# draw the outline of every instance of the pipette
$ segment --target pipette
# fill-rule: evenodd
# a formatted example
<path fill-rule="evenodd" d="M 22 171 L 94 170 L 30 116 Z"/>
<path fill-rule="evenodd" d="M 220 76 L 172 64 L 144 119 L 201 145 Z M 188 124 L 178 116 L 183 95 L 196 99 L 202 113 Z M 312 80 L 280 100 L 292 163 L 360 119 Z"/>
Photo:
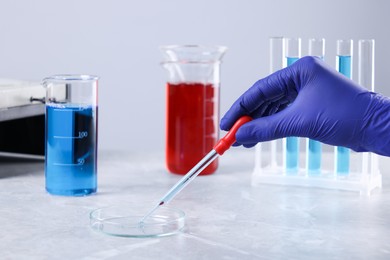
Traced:
<path fill-rule="evenodd" d="M 164 195 L 156 206 L 151 210 L 141 219 L 140 224 L 141 224 L 150 216 L 161 206 L 168 203 L 184 188 L 201 172 L 220 155 L 222 155 L 227 150 L 235 143 L 236 139 L 235 135 L 238 129 L 244 124 L 252 120 L 252 118 L 248 116 L 243 116 L 237 120 L 228 133 L 224 137 L 220 139 L 211 151 L 201 160 L 184 176 Z"/>

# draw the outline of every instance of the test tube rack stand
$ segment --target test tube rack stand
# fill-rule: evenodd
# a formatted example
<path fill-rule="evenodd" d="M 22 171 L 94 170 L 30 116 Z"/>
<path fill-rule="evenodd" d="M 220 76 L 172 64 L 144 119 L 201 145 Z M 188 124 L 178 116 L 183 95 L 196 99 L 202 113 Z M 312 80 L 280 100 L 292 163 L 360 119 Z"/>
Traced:
<path fill-rule="evenodd" d="M 328 151 L 322 153 L 322 166 L 321 170 L 314 173 L 308 171 L 307 167 L 300 167 L 296 172 L 287 171 L 283 161 L 283 149 L 276 149 L 278 142 L 282 143 L 281 139 L 256 145 L 255 158 L 255 166 L 252 175 L 252 185 L 257 186 L 261 184 L 286 185 L 288 186 L 311 187 L 336 190 L 357 192 L 363 196 L 370 196 L 373 190 L 382 187 L 382 176 L 379 170 L 378 155 L 371 153 L 358 153 L 351 150 L 350 159 L 350 167 L 351 171 L 347 174 L 341 176 L 336 174 L 334 170 L 334 152 Z M 306 151 L 300 151 L 300 165 L 306 166 Z"/>

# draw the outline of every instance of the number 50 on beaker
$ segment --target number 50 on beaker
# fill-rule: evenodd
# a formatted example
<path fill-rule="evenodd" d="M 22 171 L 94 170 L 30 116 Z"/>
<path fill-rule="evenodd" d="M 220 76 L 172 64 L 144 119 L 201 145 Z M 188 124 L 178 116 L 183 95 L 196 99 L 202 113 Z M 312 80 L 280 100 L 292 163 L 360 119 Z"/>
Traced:
<path fill-rule="evenodd" d="M 97 101 L 98 77 L 89 75 L 54 75 L 43 80 L 43 84 L 46 89 L 46 104 L 45 137 L 46 144 L 45 155 L 45 168 L 46 190 L 51 194 L 69 196 L 82 196 L 95 193 L 97 189 L 97 128 L 98 110 Z"/>

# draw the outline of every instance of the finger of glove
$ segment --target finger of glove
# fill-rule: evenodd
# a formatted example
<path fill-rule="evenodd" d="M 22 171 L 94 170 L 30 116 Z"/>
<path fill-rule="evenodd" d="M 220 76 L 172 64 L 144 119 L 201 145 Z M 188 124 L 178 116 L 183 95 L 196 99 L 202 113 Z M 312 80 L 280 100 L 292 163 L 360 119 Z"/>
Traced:
<path fill-rule="evenodd" d="M 256 142 L 254 143 L 242 145 L 245 147 L 248 148 L 250 148 L 256 145 L 258 143 Z M 242 144 L 235 142 L 232 146 L 236 147 L 241 146 Z"/>
<path fill-rule="evenodd" d="M 290 107 L 285 109 L 285 110 L 270 116 L 264 117 L 259 118 L 247 123 L 238 129 L 236 136 L 236 142 L 243 145 L 250 145 L 259 142 L 263 142 L 286 137 L 291 136 L 300 136 L 301 132 L 301 124 L 299 120 L 295 120 L 294 117 L 290 116 L 292 113 Z"/>
<path fill-rule="evenodd" d="M 257 143 L 256 141 L 255 143 L 249 144 L 244 144 L 243 146 L 246 148 L 250 148 L 254 147 Z"/>
<path fill-rule="evenodd" d="M 281 99 L 274 102 L 266 102 L 262 105 L 256 110 L 251 113 L 251 115 L 253 118 L 257 118 L 265 116 L 268 116 L 278 112 L 282 110 L 289 105 L 289 101 L 286 99 Z"/>

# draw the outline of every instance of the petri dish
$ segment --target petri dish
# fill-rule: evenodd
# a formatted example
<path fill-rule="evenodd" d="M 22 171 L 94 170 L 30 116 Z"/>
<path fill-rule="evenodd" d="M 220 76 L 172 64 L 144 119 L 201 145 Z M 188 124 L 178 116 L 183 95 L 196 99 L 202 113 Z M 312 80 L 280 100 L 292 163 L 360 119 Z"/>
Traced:
<path fill-rule="evenodd" d="M 150 237 L 159 237 L 172 235 L 181 232 L 185 224 L 185 213 L 179 209 L 163 206 L 158 209 L 141 224 L 140 221 L 143 217 L 150 209 L 145 207 L 140 208 L 117 206 L 110 206 L 112 207 L 101 208 L 94 210 L 90 213 L 90 224 L 91 228 L 102 233 L 114 236 L 143 238 Z"/>

